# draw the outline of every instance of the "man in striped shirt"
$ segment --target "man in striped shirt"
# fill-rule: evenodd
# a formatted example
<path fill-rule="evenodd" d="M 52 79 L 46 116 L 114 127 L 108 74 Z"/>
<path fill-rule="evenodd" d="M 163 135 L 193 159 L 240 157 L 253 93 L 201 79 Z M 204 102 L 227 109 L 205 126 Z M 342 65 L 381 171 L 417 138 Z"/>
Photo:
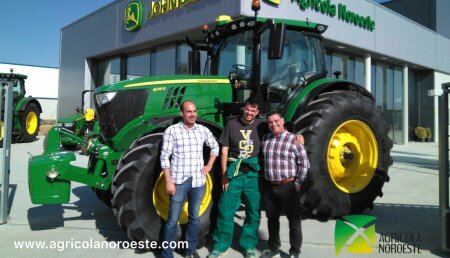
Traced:
<path fill-rule="evenodd" d="M 198 242 L 199 230 L 199 209 L 205 190 L 206 174 L 210 172 L 214 162 L 219 153 L 219 146 L 213 135 L 209 129 L 202 125 L 195 123 L 197 118 L 197 110 L 195 104 L 191 101 L 184 101 L 181 106 L 181 115 L 183 120 L 178 123 L 171 126 L 165 130 L 163 137 L 163 144 L 160 159 L 166 183 L 166 192 L 170 195 L 169 215 L 165 225 L 164 234 L 164 241 L 170 242 L 176 240 L 177 226 L 180 214 L 186 197 L 188 198 L 188 222 L 186 232 L 186 239 L 188 246 L 186 253 L 186 257 L 199 257 L 196 251 Z M 203 153 L 203 148 L 205 143 L 211 150 L 209 159 L 206 165 L 204 164 Z M 173 257 L 173 248 L 165 248 L 161 253 L 163 257 Z"/>
<path fill-rule="evenodd" d="M 268 114 L 267 119 L 268 125 L 271 132 L 263 137 L 262 145 L 262 149 L 264 157 L 264 174 L 266 181 L 264 187 L 263 199 L 266 210 L 266 216 L 268 220 L 268 227 L 269 237 L 268 241 L 269 249 L 263 252 L 263 257 L 280 257 L 279 250 L 281 245 L 279 233 L 280 229 L 280 224 L 279 220 L 281 211 L 284 207 L 289 222 L 290 238 L 290 243 L 291 247 L 289 251 L 291 257 L 295 258 L 299 256 L 302 242 L 301 219 L 298 203 L 298 193 L 302 184 L 306 179 L 307 171 L 310 166 L 306 151 L 303 146 L 296 143 L 296 136 L 285 129 L 284 124 L 284 119 L 279 111 L 273 111 Z"/>

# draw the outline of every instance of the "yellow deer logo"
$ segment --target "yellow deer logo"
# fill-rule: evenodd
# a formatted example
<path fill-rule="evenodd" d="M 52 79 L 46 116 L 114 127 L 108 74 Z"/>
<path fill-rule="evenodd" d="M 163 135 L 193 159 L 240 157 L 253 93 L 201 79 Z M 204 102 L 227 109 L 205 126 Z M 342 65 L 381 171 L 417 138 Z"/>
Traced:
<path fill-rule="evenodd" d="M 129 3 L 126 9 L 125 10 L 124 18 L 125 28 L 127 31 L 135 31 L 139 29 L 141 27 L 142 23 L 143 10 L 142 9 L 142 3 L 137 1 L 136 1 Z"/>
<path fill-rule="evenodd" d="M 125 22 L 127 22 L 127 23 L 131 21 L 135 23 L 136 24 L 138 23 L 137 19 L 136 15 L 137 16 L 133 11 L 132 13 L 132 9 L 133 8 L 129 7 L 128 6 L 127 11 Z"/>

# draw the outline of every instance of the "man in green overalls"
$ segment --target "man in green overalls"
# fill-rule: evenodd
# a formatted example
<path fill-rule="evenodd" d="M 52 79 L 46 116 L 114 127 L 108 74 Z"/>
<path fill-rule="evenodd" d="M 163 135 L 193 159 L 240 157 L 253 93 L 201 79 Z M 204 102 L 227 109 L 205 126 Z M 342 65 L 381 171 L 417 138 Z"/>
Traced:
<path fill-rule="evenodd" d="M 246 216 L 239 242 L 241 246 L 245 251 L 245 257 L 250 258 L 255 257 L 255 248 L 258 242 L 258 230 L 260 223 L 260 192 L 258 180 L 260 167 L 258 160 L 261 144 L 261 137 L 267 131 L 267 127 L 258 120 L 255 119 L 259 112 L 259 106 L 256 101 L 246 100 L 242 116 L 231 120 L 227 124 L 219 140 L 222 146 L 221 153 L 222 186 L 223 192 L 218 205 L 219 210 L 216 228 L 213 235 L 214 249 L 207 257 L 214 258 L 222 256 L 231 245 L 234 231 L 234 216 L 241 204 L 241 197 L 243 194 L 244 198 Z"/>

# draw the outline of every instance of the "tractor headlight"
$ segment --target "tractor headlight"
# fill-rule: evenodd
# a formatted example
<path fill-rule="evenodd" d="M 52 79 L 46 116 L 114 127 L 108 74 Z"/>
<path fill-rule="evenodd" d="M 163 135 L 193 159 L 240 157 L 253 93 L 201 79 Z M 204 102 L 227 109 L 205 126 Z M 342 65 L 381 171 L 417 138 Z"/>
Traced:
<path fill-rule="evenodd" d="M 99 107 L 104 105 L 110 102 L 115 96 L 117 92 L 109 92 L 105 93 L 100 93 L 95 95 L 95 99 L 97 104 Z"/>
<path fill-rule="evenodd" d="M 63 123 L 62 126 L 65 127 L 69 127 L 69 128 L 73 126 L 74 124 L 70 122 L 71 123 Z"/>

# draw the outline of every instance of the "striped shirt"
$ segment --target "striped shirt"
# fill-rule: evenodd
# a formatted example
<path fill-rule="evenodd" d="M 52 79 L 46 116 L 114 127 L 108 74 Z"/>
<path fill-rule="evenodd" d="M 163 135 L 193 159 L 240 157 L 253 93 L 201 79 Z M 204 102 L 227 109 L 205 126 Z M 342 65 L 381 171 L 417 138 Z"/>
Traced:
<path fill-rule="evenodd" d="M 264 135 L 262 144 L 264 157 L 265 178 L 269 181 L 282 181 L 289 178 L 295 177 L 295 183 L 301 185 L 305 181 L 308 170 L 310 166 L 306 151 L 305 151 L 304 146 L 296 143 L 296 136 L 288 131 L 286 131 L 276 137 L 271 134 Z"/>
<path fill-rule="evenodd" d="M 210 130 L 204 126 L 199 124 L 194 124 L 195 127 L 188 129 L 182 121 L 169 127 L 165 131 L 163 137 L 163 142 L 160 159 L 162 169 L 170 169 L 172 178 L 174 184 L 181 184 L 189 178 L 192 177 L 192 187 L 198 187 L 204 185 L 206 181 L 206 176 L 202 174 L 201 170 L 205 165 L 203 157 L 203 149 L 205 143 L 211 150 L 210 155 L 218 156 L 219 152 L 219 146 Z"/>

